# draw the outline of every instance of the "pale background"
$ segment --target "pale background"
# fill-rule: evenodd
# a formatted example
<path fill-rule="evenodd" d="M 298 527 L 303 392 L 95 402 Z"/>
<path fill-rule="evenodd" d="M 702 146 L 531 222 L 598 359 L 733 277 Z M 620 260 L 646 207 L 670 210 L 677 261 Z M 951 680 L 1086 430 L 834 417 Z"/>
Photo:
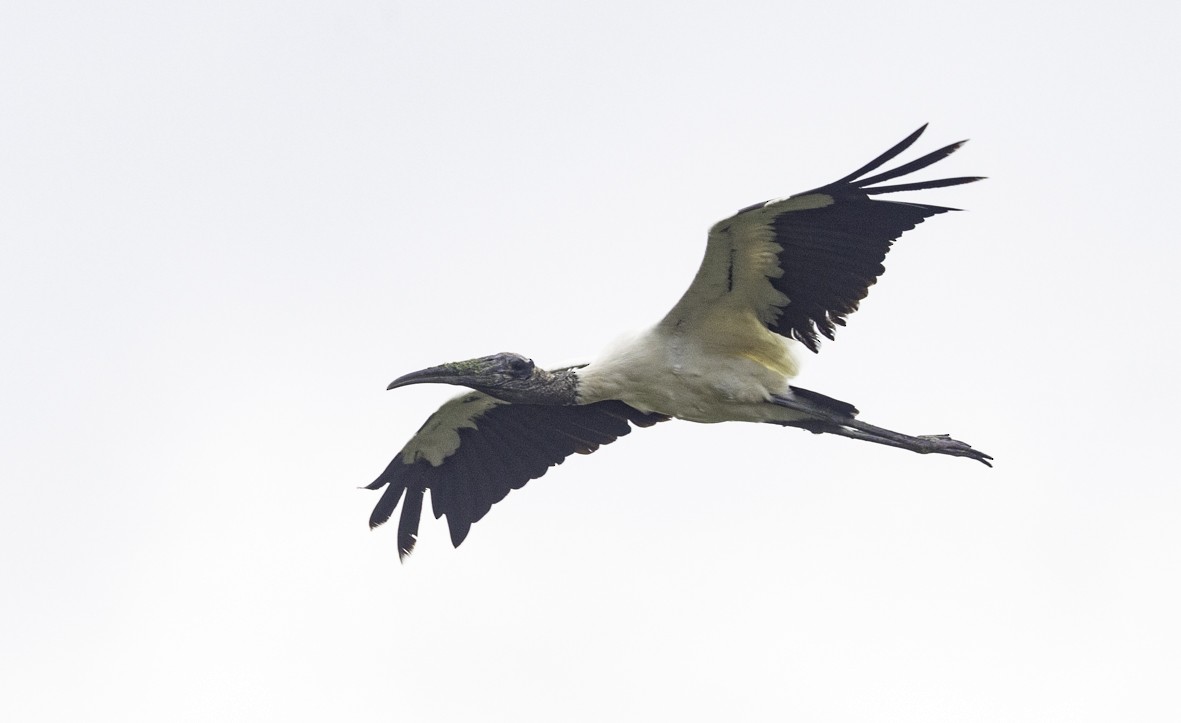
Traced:
<path fill-rule="evenodd" d="M 1 478 L 0 720 L 652 721 L 698 719 L 768 721 L 1173 721 L 1181 719 L 1181 502 L 1176 467 L 1178 107 L 1175 3 L 897 3 L 7 2 L 0 6 L 0 474 Z M 392 528 L 365 528 L 376 493 L 361 490 L 452 388 L 382 389 L 392 377 L 431 364 L 511 349 L 551 366 L 587 359 L 619 333 L 658 320 L 692 278 L 709 224 L 747 204 L 808 189 L 848 173 L 928 120 L 932 126 L 913 155 L 968 136 L 974 140 L 931 175 L 989 175 L 989 181 L 915 197 L 971 210 L 934 219 L 904 238 L 860 313 L 806 367 L 799 384 L 857 404 L 867 421 L 913 433 L 951 432 L 996 456 L 996 468 L 771 427 L 663 424 L 557 468 L 502 503 L 453 551 L 442 522 L 424 519 L 418 552 L 400 567 Z"/>

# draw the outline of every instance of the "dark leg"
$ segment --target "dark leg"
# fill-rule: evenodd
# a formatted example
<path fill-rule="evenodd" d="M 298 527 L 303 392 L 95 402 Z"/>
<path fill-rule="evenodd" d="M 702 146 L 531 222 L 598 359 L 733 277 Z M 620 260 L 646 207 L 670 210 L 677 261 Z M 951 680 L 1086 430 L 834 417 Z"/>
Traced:
<path fill-rule="evenodd" d="M 932 453 L 971 458 L 991 467 L 991 456 L 974 449 L 968 444 L 951 438 L 947 435 L 928 435 L 912 436 L 896 432 L 869 424 L 814 401 L 797 395 L 792 397 L 775 397 L 772 403 L 806 413 L 813 419 L 796 422 L 784 422 L 784 426 L 797 426 L 816 433 L 828 433 L 904 449 L 922 454 Z"/>

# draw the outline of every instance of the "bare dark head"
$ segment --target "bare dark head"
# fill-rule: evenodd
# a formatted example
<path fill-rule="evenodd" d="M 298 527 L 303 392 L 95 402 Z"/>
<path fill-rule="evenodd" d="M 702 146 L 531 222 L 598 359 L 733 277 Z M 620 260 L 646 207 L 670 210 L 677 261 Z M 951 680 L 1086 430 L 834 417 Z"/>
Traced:
<path fill-rule="evenodd" d="M 561 389 L 554 386 L 565 380 L 536 367 L 531 359 L 515 353 L 500 353 L 493 355 L 431 367 L 401 376 L 389 384 L 388 389 L 419 383 L 442 383 L 469 387 L 508 402 L 554 404 L 572 403 L 573 384 L 561 383 Z"/>

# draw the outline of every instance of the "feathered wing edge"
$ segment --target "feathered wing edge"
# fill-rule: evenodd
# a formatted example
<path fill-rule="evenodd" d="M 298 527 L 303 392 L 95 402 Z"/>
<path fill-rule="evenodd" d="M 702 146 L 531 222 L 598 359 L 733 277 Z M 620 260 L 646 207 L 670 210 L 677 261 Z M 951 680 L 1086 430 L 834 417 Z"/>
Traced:
<path fill-rule="evenodd" d="M 845 317 L 854 312 L 884 269 L 882 263 L 893 240 L 928 217 L 958 209 L 927 204 L 875 200 L 872 195 L 952 186 L 978 181 L 984 177 L 957 177 L 888 185 L 876 185 L 926 168 L 957 151 L 966 141 L 953 143 L 889 170 L 867 176 L 909 149 L 928 127 L 924 124 L 910 135 L 852 173 L 832 183 L 791 197 L 823 194 L 832 197 L 833 204 L 819 208 L 786 211 L 771 221 L 782 249 L 778 262 L 784 274 L 771 283 L 791 300 L 771 330 L 799 341 L 815 353 L 819 348 L 819 335 L 833 340 L 836 326 L 845 326 Z"/>
<path fill-rule="evenodd" d="M 511 491 L 542 475 L 574 453 L 588 454 L 630 432 L 631 426 L 646 427 L 669 418 L 663 415 L 643 413 L 624 403 L 612 400 L 588 405 L 558 406 L 496 404 L 471 420 L 475 425 L 458 428 L 459 445 L 436 466 L 421 458 L 407 464 L 404 455 L 431 425 L 427 423 L 366 489 L 386 488 L 370 516 L 371 529 L 388 521 L 402 501 L 397 537 L 400 560 L 411 554 L 416 542 L 426 489 L 431 489 L 434 517 L 446 515 L 452 543 L 458 548 L 473 525 Z"/>
<path fill-rule="evenodd" d="M 828 192 L 837 187 L 846 186 L 853 187 L 868 195 L 953 186 L 981 180 L 985 177 L 957 177 L 870 188 L 875 184 L 894 179 L 923 169 L 949 156 L 966 143 L 966 139 L 948 145 L 895 168 L 867 178 L 860 177 L 879 168 L 895 158 L 914 144 L 929 125 L 925 124 L 871 161 L 850 174 L 813 192 Z"/>

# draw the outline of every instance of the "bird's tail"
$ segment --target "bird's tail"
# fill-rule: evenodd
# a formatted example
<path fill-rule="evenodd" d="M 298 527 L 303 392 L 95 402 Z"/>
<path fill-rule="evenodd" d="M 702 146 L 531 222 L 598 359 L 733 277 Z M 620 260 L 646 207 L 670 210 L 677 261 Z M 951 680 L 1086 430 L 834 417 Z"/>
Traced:
<path fill-rule="evenodd" d="M 807 389 L 791 386 L 789 394 L 784 396 L 773 396 L 771 401 L 775 404 L 805 414 L 805 418 L 797 420 L 772 423 L 805 429 L 817 434 L 827 432 L 849 420 L 853 420 L 860 411 L 853 405 Z"/>
<path fill-rule="evenodd" d="M 853 405 L 813 391 L 793 386 L 790 390 L 794 399 L 795 405 L 803 411 L 815 412 L 820 411 L 839 417 L 852 418 L 857 416 L 859 410 Z"/>

